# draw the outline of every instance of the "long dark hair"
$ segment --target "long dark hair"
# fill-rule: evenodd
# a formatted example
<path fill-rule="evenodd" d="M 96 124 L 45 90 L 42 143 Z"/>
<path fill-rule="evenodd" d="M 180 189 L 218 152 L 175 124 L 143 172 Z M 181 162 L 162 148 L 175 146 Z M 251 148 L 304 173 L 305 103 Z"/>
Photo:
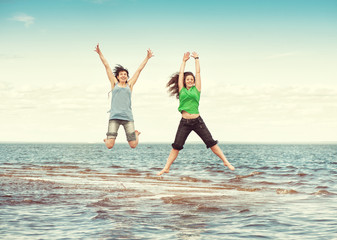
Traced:
<path fill-rule="evenodd" d="M 171 96 L 175 96 L 178 100 L 179 98 L 179 85 L 178 87 L 179 72 L 175 72 L 177 73 L 172 74 L 169 81 L 166 85 L 167 89 L 168 87 L 168 91 L 170 95 Z M 192 75 L 195 81 L 195 77 L 193 73 L 191 72 L 184 72 L 184 79 L 183 84 L 184 82 L 184 86 L 186 89 L 186 85 L 185 80 L 188 75 Z"/>
<path fill-rule="evenodd" d="M 113 73 L 118 81 L 119 81 L 117 77 L 119 74 L 119 73 L 124 71 L 125 72 L 126 72 L 128 77 L 129 77 L 129 73 L 127 69 L 122 66 L 118 64 L 117 64 L 114 69 L 113 72 Z"/>

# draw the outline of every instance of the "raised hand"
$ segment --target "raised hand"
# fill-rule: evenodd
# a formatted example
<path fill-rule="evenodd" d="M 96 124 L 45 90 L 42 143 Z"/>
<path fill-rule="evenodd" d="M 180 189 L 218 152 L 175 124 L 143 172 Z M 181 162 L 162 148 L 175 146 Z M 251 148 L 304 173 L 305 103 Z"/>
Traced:
<path fill-rule="evenodd" d="M 190 52 L 185 52 L 187 53 L 184 53 L 183 60 L 185 63 L 188 59 L 189 61 L 190 56 Z"/>
<path fill-rule="evenodd" d="M 99 45 L 98 43 L 94 51 L 98 53 L 99 54 L 101 54 L 101 51 L 99 47 Z"/>
<path fill-rule="evenodd" d="M 199 56 L 196 52 L 192 52 L 192 55 L 190 55 L 194 58 L 200 57 Z"/>
<path fill-rule="evenodd" d="M 154 56 L 154 55 L 151 49 L 148 49 L 147 52 L 147 59 L 149 59 Z"/>

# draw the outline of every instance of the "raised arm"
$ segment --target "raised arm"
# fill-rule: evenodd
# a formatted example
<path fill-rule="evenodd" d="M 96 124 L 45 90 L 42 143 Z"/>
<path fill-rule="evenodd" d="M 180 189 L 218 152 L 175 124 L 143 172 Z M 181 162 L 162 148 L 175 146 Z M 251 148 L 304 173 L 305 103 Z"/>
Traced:
<path fill-rule="evenodd" d="M 147 63 L 150 58 L 154 56 L 152 51 L 149 48 L 147 51 L 147 55 L 146 57 L 140 65 L 134 74 L 129 80 L 128 82 L 130 86 L 131 89 L 133 89 L 133 87 L 137 81 L 140 74 L 142 70 L 143 70 Z"/>
<path fill-rule="evenodd" d="M 102 62 L 105 67 L 109 80 L 111 84 L 111 89 L 113 89 L 115 85 L 118 81 L 114 75 L 107 61 L 103 55 L 99 47 L 99 45 L 98 43 L 95 49 L 95 52 L 97 52 Z"/>
<path fill-rule="evenodd" d="M 201 89 L 201 84 L 200 67 L 199 56 L 195 51 L 194 53 L 193 51 L 192 56 L 195 60 L 196 75 L 195 76 L 196 80 L 195 78 L 195 85 L 196 87 L 199 91 L 200 93 Z"/>
<path fill-rule="evenodd" d="M 184 74 L 186 62 L 188 61 L 190 57 L 190 53 L 189 52 L 185 52 L 187 53 L 184 53 L 183 60 L 180 68 L 178 81 L 179 93 L 184 86 Z"/>

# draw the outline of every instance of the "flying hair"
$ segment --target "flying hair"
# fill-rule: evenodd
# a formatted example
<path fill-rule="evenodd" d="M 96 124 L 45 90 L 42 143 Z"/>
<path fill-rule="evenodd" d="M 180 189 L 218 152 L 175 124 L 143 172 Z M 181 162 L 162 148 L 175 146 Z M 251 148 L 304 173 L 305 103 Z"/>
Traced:
<path fill-rule="evenodd" d="M 116 79 L 117 77 L 119 74 L 119 73 L 124 71 L 125 72 L 126 72 L 128 77 L 129 77 L 129 73 L 128 70 L 121 65 L 119 64 L 117 64 L 114 69 L 113 72 L 114 76 L 115 74 Z"/>
<path fill-rule="evenodd" d="M 178 100 L 179 98 L 179 85 L 178 87 L 179 72 L 175 72 L 177 73 L 172 74 L 170 78 L 170 79 L 166 85 L 167 88 L 170 96 L 175 96 Z M 195 77 L 193 73 L 191 72 L 184 72 L 184 86 L 186 89 L 186 85 L 185 80 L 187 76 L 192 75 L 195 80 Z"/>

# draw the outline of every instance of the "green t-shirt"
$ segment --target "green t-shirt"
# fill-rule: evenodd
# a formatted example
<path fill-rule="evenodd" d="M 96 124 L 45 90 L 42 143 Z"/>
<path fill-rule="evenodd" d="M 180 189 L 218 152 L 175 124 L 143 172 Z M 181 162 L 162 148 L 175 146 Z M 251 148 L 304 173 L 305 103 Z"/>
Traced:
<path fill-rule="evenodd" d="M 187 88 L 183 87 L 179 93 L 179 100 L 180 102 L 178 110 L 181 111 L 179 112 L 185 111 L 191 114 L 199 114 L 199 109 L 198 111 L 200 96 L 200 91 L 194 86 L 187 90 Z"/>

